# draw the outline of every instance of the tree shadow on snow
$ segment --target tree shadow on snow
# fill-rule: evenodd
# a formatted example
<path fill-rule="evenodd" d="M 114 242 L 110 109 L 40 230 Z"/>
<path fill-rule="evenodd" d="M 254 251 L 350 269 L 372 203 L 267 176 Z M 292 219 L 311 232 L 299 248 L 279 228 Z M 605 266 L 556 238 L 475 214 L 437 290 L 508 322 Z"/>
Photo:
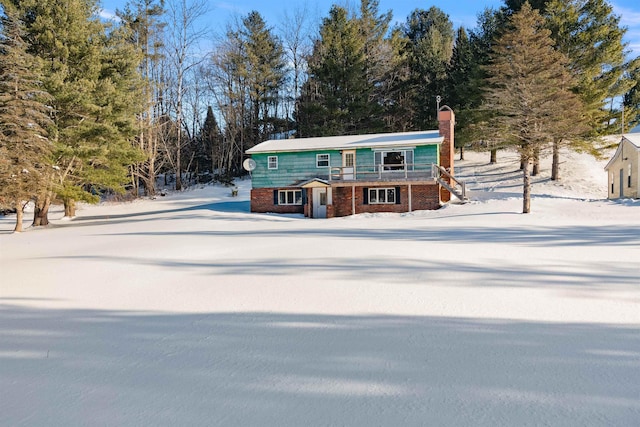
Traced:
<path fill-rule="evenodd" d="M 352 316 L 256 313 L 163 314 L 93 310 L 36 309 L 4 304 L 0 312 L 0 383 L 0 425 L 230 425 L 259 426 L 340 425 L 436 425 L 440 426 L 551 425 L 636 425 L 640 412 L 640 336 L 637 329 L 625 326 L 408 316 Z"/>
<path fill-rule="evenodd" d="M 390 229 L 331 228 L 329 222 L 324 222 L 322 227 L 294 228 L 286 226 L 277 229 L 257 230 L 207 230 L 138 232 L 109 234 L 113 236 L 156 236 L 160 237 L 193 235 L 215 237 L 250 237 L 259 238 L 288 237 L 304 239 L 310 237 L 326 237 L 334 239 L 334 245 L 341 239 L 431 242 L 466 244 L 473 243 L 484 244 L 489 243 L 512 244 L 534 247 L 607 246 L 640 246 L 640 226 L 621 225 L 617 226 L 576 226 L 524 227 L 444 227 L 431 224 L 427 227 Z"/>

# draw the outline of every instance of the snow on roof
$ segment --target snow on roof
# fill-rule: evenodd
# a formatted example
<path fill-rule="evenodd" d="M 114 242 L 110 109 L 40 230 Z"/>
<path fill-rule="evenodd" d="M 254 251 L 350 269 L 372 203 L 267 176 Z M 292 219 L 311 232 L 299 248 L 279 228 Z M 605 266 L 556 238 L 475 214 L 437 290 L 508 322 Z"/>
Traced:
<path fill-rule="evenodd" d="M 640 148 L 640 133 L 631 133 L 627 134 L 624 134 L 623 137 L 638 148 Z"/>
<path fill-rule="evenodd" d="M 248 150 L 248 154 L 297 151 L 309 151 L 335 149 L 349 149 L 366 148 L 370 147 L 374 148 L 439 144 L 443 142 L 443 137 L 439 135 L 439 130 L 434 130 L 430 131 L 420 131 L 412 132 L 354 135 L 276 140 L 270 140 L 263 142 Z"/>
<path fill-rule="evenodd" d="M 611 165 L 615 163 L 616 159 L 618 158 L 622 151 L 622 142 L 625 140 L 632 144 L 636 149 L 640 151 L 640 133 L 630 133 L 622 135 L 620 141 L 614 154 L 603 169 L 608 170 Z"/>

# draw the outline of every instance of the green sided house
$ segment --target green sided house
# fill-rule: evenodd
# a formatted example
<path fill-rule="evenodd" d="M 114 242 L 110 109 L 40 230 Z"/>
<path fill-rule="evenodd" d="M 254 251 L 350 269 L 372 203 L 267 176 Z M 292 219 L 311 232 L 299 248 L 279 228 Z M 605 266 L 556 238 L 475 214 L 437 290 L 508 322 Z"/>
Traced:
<path fill-rule="evenodd" d="M 251 212 L 299 213 L 312 218 L 330 218 L 362 213 L 389 212 L 399 213 L 439 208 L 443 202 L 449 201 L 452 194 L 461 199 L 465 198 L 464 183 L 460 183 L 453 177 L 454 133 L 455 114 L 447 107 L 443 107 L 439 112 L 439 130 L 413 132 L 275 140 L 266 141 L 248 150 L 247 154 L 251 155 L 252 175 Z"/>

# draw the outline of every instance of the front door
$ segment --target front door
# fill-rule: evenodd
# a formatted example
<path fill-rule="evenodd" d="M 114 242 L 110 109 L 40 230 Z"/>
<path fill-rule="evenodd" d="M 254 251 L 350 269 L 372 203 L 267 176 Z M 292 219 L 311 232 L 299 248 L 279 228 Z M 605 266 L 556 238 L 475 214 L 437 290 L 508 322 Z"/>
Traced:
<path fill-rule="evenodd" d="M 327 193 L 327 188 L 313 188 L 312 196 L 313 202 L 313 218 L 326 218 L 327 214 L 327 204 L 328 200 Z"/>
<path fill-rule="evenodd" d="M 355 151 L 348 151 L 344 150 L 342 156 L 343 164 L 342 175 L 344 180 L 351 180 L 355 179 Z"/>

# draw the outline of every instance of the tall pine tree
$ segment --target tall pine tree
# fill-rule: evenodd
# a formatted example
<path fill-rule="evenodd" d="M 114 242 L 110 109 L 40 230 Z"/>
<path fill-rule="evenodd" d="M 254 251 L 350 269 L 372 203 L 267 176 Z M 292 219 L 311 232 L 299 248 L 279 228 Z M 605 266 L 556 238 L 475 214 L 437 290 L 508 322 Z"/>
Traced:
<path fill-rule="evenodd" d="M 125 46 L 117 32 L 107 33 L 107 29 L 97 16 L 98 6 L 96 0 L 1 0 L 16 7 L 26 24 L 26 31 L 31 53 L 41 58 L 46 65 L 43 70 L 44 86 L 52 96 L 53 116 L 57 139 L 54 155 L 56 171 L 51 188 L 44 187 L 37 198 L 33 225 L 46 225 L 48 221 L 48 208 L 54 196 L 60 197 L 65 203 L 65 213 L 73 216 L 76 199 L 91 202 L 99 201 L 94 188 L 122 191 L 130 179 L 126 165 L 138 155 L 127 140 L 131 129 L 129 118 L 139 106 L 139 78 L 130 69 L 140 57 Z"/>
<path fill-rule="evenodd" d="M 612 6 L 604 0 L 549 0 L 546 5 L 546 25 L 551 31 L 557 49 L 569 58 L 569 66 L 576 79 L 574 90 L 580 97 L 584 105 L 591 137 L 615 132 L 619 122 L 620 112 L 613 108 L 615 98 L 620 98 L 632 88 L 635 83 L 630 78 L 630 73 L 638 67 L 637 61 L 626 62 L 625 53 L 626 45 L 623 40 L 626 30 L 620 26 L 620 17 L 614 14 Z M 555 139 L 552 172 L 552 180 L 559 179 L 560 146 L 569 144 L 576 147 L 589 149 L 589 145 L 579 144 L 580 140 L 567 138 L 563 135 L 557 135 Z"/>
<path fill-rule="evenodd" d="M 358 20 L 349 17 L 346 9 L 333 5 L 328 17 L 324 18 L 320 31 L 320 38 L 316 41 L 312 55 L 309 61 L 309 78 L 303 87 L 298 120 L 301 136 L 315 136 L 346 135 L 367 132 L 371 127 L 370 119 L 373 107 L 370 103 L 371 88 L 366 78 L 366 68 L 365 41 L 361 35 Z"/>
<path fill-rule="evenodd" d="M 27 52 L 28 47 L 23 38 L 22 24 L 11 8 L 4 7 L 5 14 L 0 20 L 0 156 L 0 201 L 15 208 L 17 213 L 15 231 L 22 232 L 23 212 L 23 204 L 36 196 L 41 188 L 48 185 L 51 172 L 51 160 L 52 144 L 48 138 L 48 131 L 51 126 L 49 103 L 52 99 L 42 86 L 42 78 L 39 72 L 41 65 L 37 58 Z"/>
<path fill-rule="evenodd" d="M 408 42 L 407 46 L 411 73 L 411 90 L 416 113 L 414 124 L 418 129 L 433 128 L 437 123 L 436 106 L 436 97 L 445 93 L 447 84 L 447 74 L 453 51 L 455 34 L 449 16 L 435 6 L 427 10 L 417 9 L 410 14 L 404 27 L 404 32 Z"/>
<path fill-rule="evenodd" d="M 487 107 L 495 110 L 498 114 L 491 126 L 500 130 L 500 138 L 517 149 L 523 161 L 523 213 L 530 212 L 531 187 L 530 178 L 530 163 L 543 150 L 547 148 L 554 135 L 571 123 L 580 123 L 583 119 L 580 100 L 569 90 L 571 75 L 568 69 L 568 59 L 554 48 L 554 43 L 550 36 L 551 32 L 544 26 L 545 20 L 526 2 L 521 10 L 509 19 L 509 28 L 497 42 L 493 50 L 492 61 L 487 68 L 489 88 L 486 98 Z"/>

